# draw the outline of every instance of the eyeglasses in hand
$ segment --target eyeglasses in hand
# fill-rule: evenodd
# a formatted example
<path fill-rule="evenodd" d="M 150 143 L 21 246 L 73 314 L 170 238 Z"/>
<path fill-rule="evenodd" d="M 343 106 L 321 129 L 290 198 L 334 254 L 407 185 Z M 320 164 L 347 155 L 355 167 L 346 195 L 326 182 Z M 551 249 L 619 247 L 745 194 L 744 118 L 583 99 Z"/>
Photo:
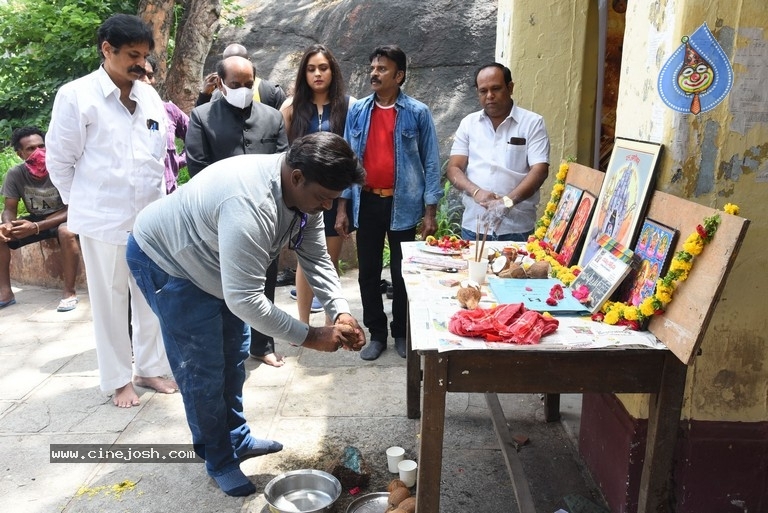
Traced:
<path fill-rule="evenodd" d="M 290 237 L 288 242 L 288 246 L 290 250 L 300 249 L 301 245 L 303 241 L 304 234 L 304 230 L 308 220 L 308 214 L 304 213 L 297 213 L 294 217 L 289 228 L 289 234 L 292 233 L 296 224 L 297 220 L 300 220 L 298 230 L 295 236 Z"/>

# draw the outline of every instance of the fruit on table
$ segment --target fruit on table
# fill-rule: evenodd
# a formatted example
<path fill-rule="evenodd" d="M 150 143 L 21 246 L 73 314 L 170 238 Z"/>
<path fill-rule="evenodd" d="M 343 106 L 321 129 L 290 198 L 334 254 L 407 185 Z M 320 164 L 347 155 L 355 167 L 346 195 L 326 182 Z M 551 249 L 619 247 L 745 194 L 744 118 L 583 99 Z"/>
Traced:
<path fill-rule="evenodd" d="M 431 235 L 426 237 L 425 241 L 427 245 L 447 250 L 460 250 L 469 247 L 470 243 L 468 240 L 463 240 L 456 236 L 451 236 L 445 235 L 440 238 L 438 238 Z"/>

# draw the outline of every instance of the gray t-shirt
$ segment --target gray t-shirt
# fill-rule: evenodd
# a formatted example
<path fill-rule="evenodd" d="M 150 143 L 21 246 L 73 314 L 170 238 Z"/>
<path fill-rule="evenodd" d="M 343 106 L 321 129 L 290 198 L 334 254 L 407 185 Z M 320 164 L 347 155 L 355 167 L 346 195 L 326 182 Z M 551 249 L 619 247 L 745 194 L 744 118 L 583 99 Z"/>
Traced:
<path fill-rule="evenodd" d="M 21 199 L 29 213 L 40 216 L 47 216 L 64 208 L 65 206 L 58 191 L 51 181 L 48 175 L 42 180 L 38 180 L 29 173 L 26 164 L 22 162 L 8 171 L 0 191 L 0 195 L 10 198 Z"/>
<path fill-rule="evenodd" d="M 221 160 L 209 166 L 174 193 L 147 206 L 138 216 L 134 226 L 133 235 L 141 249 L 169 275 L 189 280 L 202 290 L 225 300 L 229 309 L 249 325 L 260 332 L 298 344 L 303 343 L 308 333 L 308 326 L 279 309 L 264 296 L 266 269 L 289 240 L 296 240 L 300 224 L 300 214 L 285 206 L 282 197 L 280 172 L 284 154 L 269 155 L 241 155 Z M 317 296 L 332 319 L 341 313 L 350 313 L 349 304 L 343 297 L 340 282 L 326 249 L 322 214 L 308 215 L 300 248 L 296 249 L 299 262 Z"/>

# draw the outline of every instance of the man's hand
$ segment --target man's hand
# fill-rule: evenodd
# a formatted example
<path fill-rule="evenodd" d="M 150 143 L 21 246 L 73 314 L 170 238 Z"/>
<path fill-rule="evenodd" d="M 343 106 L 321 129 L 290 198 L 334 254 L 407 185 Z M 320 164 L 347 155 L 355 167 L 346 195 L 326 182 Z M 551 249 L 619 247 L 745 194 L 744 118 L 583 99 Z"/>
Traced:
<path fill-rule="evenodd" d="M 482 189 L 479 189 L 473 198 L 475 202 L 483 206 L 487 207 L 492 202 L 500 198 L 498 195 L 490 191 Z"/>
<path fill-rule="evenodd" d="M 35 223 L 24 219 L 18 219 L 11 221 L 11 227 L 9 235 L 12 239 L 21 239 L 38 233 L 38 229 Z"/>
<path fill-rule="evenodd" d="M 344 348 L 347 350 L 356 351 L 360 351 L 366 342 L 364 332 L 355 318 L 348 314 L 340 314 L 337 318 L 335 324 L 339 326 L 347 326 L 352 327 L 354 331 L 348 334 Z"/>
<path fill-rule="evenodd" d="M 349 220 L 346 211 L 346 202 L 347 200 L 343 198 L 339 198 L 337 206 L 337 214 L 336 219 L 334 224 L 334 228 L 341 237 L 345 239 L 349 238 Z"/>
<path fill-rule="evenodd" d="M 11 231 L 11 227 L 12 227 L 11 223 L 3 223 L 5 224 L 0 224 L 0 242 L 8 242 L 12 239 L 10 237 Z"/>
<path fill-rule="evenodd" d="M 436 210 L 436 205 L 427 205 L 426 208 L 425 214 L 422 220 L 421 236 L 421 240 L 426 240 L 427 236 L 434 235 L 437 229 Z"/>
<path fill-rule="evenodd" d="M 319 351 L 326 352 L 334 352 L 342 348 L 353 351 L 359 351 L 365 345 L 365 337 L 362 330 L 356 320 L 348 314 L 340 314 L 334 326 L 322 327 L 310 327 L 308 335 L 302 346 Z"/>
<path fill-rule="evenodd" d="M 214 91 L 218 85 L 218 76 L 216 72 L 212 72 L 205 76 L 201 88 L 201 92 L 207 95 L 212 95 Z"/>
<path fill-rule="evenodd" d="M 500 199 L 489 201 L 485 211 L 480 218 L 481 226 L 488 228 L 488 232 L 494 232 L 498 228 L 502 221 L 509 213 L 509 209 L 504 204 L 503 200 Z"/>

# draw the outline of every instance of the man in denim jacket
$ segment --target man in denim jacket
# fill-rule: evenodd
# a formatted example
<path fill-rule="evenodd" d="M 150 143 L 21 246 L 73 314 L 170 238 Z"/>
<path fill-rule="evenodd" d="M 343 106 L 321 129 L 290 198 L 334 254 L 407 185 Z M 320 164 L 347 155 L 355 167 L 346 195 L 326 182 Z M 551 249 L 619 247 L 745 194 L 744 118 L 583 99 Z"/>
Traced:
<path fill-rule="evenodd" d="M 389 243 L 391 275 L 394 290 L 390 330 L 398 353 L 403 359 L 406 355 L 407 297 L 401 270 L 402 251 L 399 243 L 414 240 L 417 225 L 421 220 L 421 238 L 425 238 L 436 231 L 436 206 L 443 193 L 440 183 L 440 167 L 437 134 L 431 114 L 427 106 L 403 93 L 400 89 L 406 78 L 406 55 L 397 45 L 387 45 L 375 49 L 370 56 L 370 78 L 373 94 L 358 101 L 349 108 L 345 130 L 345 138 L 363 162 L 367 174 L 365 187 L 356 186 L 345 191 L 340 198 L 335 230 L 343 236 L 347 237 L 350 221 L 346 215 L 345 201 L 353 200 L 354 226 L 358 227 L 357 240 L 359 275 L 364 323 L 370 331 L 370 342 L 360 354 L 363 360 L 376 360 L 386 348 L 388 332 L 380 288 L 385 235 Z"/>

